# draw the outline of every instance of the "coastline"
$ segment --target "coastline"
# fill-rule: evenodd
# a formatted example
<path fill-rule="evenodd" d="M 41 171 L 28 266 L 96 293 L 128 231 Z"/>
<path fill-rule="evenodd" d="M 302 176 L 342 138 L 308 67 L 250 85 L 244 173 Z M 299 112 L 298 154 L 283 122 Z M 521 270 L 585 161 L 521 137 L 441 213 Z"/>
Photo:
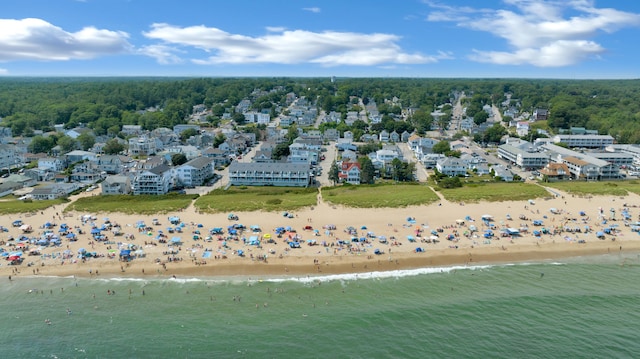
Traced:
<path fill-rule="evenodd" d="M 22 276 L 70 276 L 100 278 L 191 278 L 241 277 L 250 278 L 280 278 L 378 272 L 459 266 L 494 265 L 557 260 L 575 257 L 640 252 L 640 235 L 624 225 L 619 213 L 624 210 L 633 219 L 638 217 L 640 198 L 632 194 L 625 196 L 572 197 L 562 194 L 532 204 L 526 201 L 463 204 L 444 201 L 429 205 L 404 208 L 360 209 L 338 207 L 319 201 L 317 207 L 300 210 L 293 218 L 285 218 L 279 213 L 261 212 L 237 213 L 239 221 L 229 221 L 226 214 L 198 214 L 192 206 L 182 212 L 156 216 L 165 225 L 155 226 L 149 232 L 137 230 L 135 223 L 142 221 L 150 225 L 154 216 L 130 216 L 118 213 L 92 214 L 92 223 L 82 222 L 83 213 L 67 213 L 63 218 L 61 206 L 51 208 L 36 216 L 11 216 L 1 224 L 10 229 L 0 237 L 9 244 L 8 237 L 20 236 L 19 229 L 10 227 L 13 220 L 20 219 L 34 227 L 31 238 L 38 238 L 44 234 L 43 222 L 54 222 L 54 230 L 63 222 L 71 228 L 85 230 L 74 243 L 64 239 L 59 247 L 41 247 L 41 256 L 25 256 L 22 264 L 13 266 L 3 259 L 0 266 L 0 275 L 17 279 Z M 253 233 L 247 229 L 240 240 L 204 240 L 205 234 L 212 227 L 225 227 L 235 223 L 244 223 L 246 227 L 257 226 L 261 231 Z M 119 250 L 124 245 L 132 245 L 144 251 L 144 256 L 127 262 L 118 260 L 118 256 L 82 259 L 78 252 L 82 248 L 103 255 Z M 179 216 L 184 227 L 181 244 L 158 243 L 157 236 L 167 225 L 170 216 Z M 96 242 L 88 233 L 90 228 L 98 225 L 108 217 L 110 223 L 120 223 L 123 233 L 118 237 L 108 233 L 109 242 Z M 534 219 L 544 220 L 547 227 L 592 227 L 590 233 L 572 233 L 564 232 L 534 236 L 531 224 Z M 292 227 L 300 237 L 301 248 L 289 249 L 286 234 L 271 244 L 263 240 L 278 226 Z M 529 231 L 518 236 L 501 236 L 501 229 L 528 226 Z M 345 239 L 351 236 L 344 230 L 349 227 L 356 228 L 356 238 L 376 234 L 364 242 L 351 243 Z M 617 232 L 598 240 L 594 233 L 612 225 Z M 249 236 L 258 236 L 262 242 L 260 246 L 246 244 Z M 495 236 L 488 240 L 481 235 L 490 226 L 494 227 Z M 437 243 L 427 243 L 435 229 L 439 231 Z M 65 259 L 51 258 L 65 250 L 72 255 Z M 478 227 L 478 231 L 469 236 L 464 235 L 472 224 Z M 488 213 L 494 218 L 490 223 L 478 220 Z M 381 244 L 377 238 L 383 235 L 390 239 L 387 244 Z M 202 258 L 205 249 L 210 249 L 211 258 Z M 203 235 L 197 240 L 190 238 L 196 231 Z M 334 244 L 340 238 L 348 244 L 339 246 Z M 328 224 L 335 226 L 335 230 L 322 229 Z M 167 250 L 176 251 L 176 255 L 166 256 Z M 526 215 L 527 220 L 520 220 L 518 215 Z M 455 233 L 454 240 L 444 239 Z M 307 226 L 313 227 L 312 231 L 302 230 Z M 474 219 L 461 224 L 463 218 Z M 384 254 L 373 254 L 379 248 Z M 128 234 L 135 238 L 124 239 Z M 170 256 L 180 260 L 171 261 Z"/>

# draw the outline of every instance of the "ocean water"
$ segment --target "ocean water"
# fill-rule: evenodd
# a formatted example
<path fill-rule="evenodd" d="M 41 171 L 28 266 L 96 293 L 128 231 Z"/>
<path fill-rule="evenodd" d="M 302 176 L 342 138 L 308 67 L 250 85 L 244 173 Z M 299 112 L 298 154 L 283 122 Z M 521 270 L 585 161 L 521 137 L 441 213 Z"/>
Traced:
<path fill-rule="evenodd" d="M 604 256 L 576 258 L 553 262 L 442 268 L 324 277 L 276 278 L 156 278 L 132 279 L 32 277 L 19 276 L 10 282 L 5 278 L 0 279 L 0 353 L 7 358 L 399 358 L 637 358 L 640 354 L 640 260 L 636 252 Z"/>

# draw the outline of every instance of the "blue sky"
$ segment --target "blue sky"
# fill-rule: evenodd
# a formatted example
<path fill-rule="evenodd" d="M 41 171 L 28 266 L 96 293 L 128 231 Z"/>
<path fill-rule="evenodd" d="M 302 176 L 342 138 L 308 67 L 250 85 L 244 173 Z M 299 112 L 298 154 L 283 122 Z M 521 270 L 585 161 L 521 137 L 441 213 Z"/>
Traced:
<path fill-rule="evenodd" d="M 634 0 L 271 0 L 7 0 L 0 3 L 0 75 L 9 76 L 287 76 L 410 77 L 515 77 L 538 78 L 640 78 L 638 39 L 640 35 L 640 2 Z"/>

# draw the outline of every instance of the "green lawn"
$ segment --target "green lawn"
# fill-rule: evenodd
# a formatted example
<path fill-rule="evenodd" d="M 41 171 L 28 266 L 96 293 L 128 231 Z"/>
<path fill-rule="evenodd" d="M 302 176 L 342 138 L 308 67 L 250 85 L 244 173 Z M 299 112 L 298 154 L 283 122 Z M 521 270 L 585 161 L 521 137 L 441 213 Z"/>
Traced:
<path fill-rule="evenodd" d="M 572 181 L 562 182 L 543 183 L 543 185 L 569 193 L 579 195 L 606 195 L 625 196 L 630 192 L 640 194 L 640 182 L 636 180 L 631 180 L 627 181 L 595 182 Z"/>
<path fill-rule="evenodd" d="M 324 201 L 349 207 L 362 208 L 396 208 L 414 205 L 420 205 L 432 203 L 438 201 L 439 197 L 427 186 L 418 184 L 377 184 L 375 185 L 341 186 L 322 188 L 322 193 Z"/>
<path fill-rule="evenodd" d="M 47 208 L 55 205 L 67 203 L 67 200 L 63 199 L 52 200 L 32 201 L 21 201 L 10 196 L 0 199 L 0 214 L 7 215 L 5 214 L 27 213 L 41 211 Z"/>
<path fill-rule="evenodd" d="M 103 212 L 118 212 L 130 214 L 150 214 L 175 212 L 187 208 L 198 195 L 166 194 L 168 195 L 143 195 L 137 196 L 129 195 L 107 196 L 93 196 L 78 199 L 68 206 L 65 211 L 74 211 L 94 213 Z"/>
<path fill-rule="evenodd" d="M 524 200 L 549 196 L 549 193 L 543 188 L 535 184 L 531 184 L 519 182 L 510 183 L 504 182 L 496 182 L 494 183 L 483 183 L 467 184 L 461 188 L 441 189 L 437 190 L 448 200 L 454 202 L 473 202 L 488 201 L 492 202 L 512 200 Z"/>
<path fill-rule="evenodd" d="M 217 189 L 197 199 L 194 206 L 199 210 L 203 212 L 215 213 L 220 212 L 232 212 L 255 211 L 259 210 L 268 211 L 288 211 L 300 208 L 313 206 L 317 204 L 317 196 L 318 192 L 316 188 L 269 187 L 232 186 L 226 190 L 222 189 Z"/>

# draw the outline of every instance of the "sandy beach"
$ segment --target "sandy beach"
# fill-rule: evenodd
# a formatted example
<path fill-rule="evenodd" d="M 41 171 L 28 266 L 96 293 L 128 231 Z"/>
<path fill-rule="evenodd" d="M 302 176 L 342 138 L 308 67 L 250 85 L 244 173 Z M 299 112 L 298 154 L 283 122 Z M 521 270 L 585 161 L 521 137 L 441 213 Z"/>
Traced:
<path fill-rule="evenodd" d="M 270 212 L 235 213 L 239 219 L 230 221 L 227 213 L 199 214 L 192 206 L 181 212 L 151 216 L 114 213 L 86 213 L 68 212 L 60 205 L 37 214 L 4 216 L 1 224 L 8 230 L 0 234 L 4 255 L 0 261 L 0 274 L 13 280 L 23 276 L 102 276 L 106 277 L 179 276 L 183 277 L 244 276 L 262 277 L 372 272 L 430 267 L 535 261 L 640 250 L 640 235 L 632 230 L 640 214 L 640 197 L 632 194 L 624 197 L 603 196 L 575 197 L 554 190 L 556 194 L 543 199 L 494 203 L 452 203 L 444 200 L 427 206 L 381 209 L 362 209 L 344 208 L 319 201 L 315 207 L 292 212 L 291 216 Z M 22 264 L 12 265 L 7 258 L 22 253 Z M 232 235 L 228 226 L 245 226 Z M 223 233 L 211 234 L 213 228 L 221 228 Z M 22 220 L 22 226 L 11 226 L 15 220 Z M 293 248 L 288 242 L 299 242 L 299 248 Z M 120 258 L 129 250 L 132 258 Z M 25 225 L 31 227 L 32 232 L 24 233 Z M 277 228 L 285 229 L 279 237 L 276 233 Z M 52 244 L 58 236 L 60 245 Z M 121 228 L 116 236 L 113 228 Z M 169 219 L 180 220 L 172 225 Z M 494 235 L 485 236 L 487 229 Z"/>

